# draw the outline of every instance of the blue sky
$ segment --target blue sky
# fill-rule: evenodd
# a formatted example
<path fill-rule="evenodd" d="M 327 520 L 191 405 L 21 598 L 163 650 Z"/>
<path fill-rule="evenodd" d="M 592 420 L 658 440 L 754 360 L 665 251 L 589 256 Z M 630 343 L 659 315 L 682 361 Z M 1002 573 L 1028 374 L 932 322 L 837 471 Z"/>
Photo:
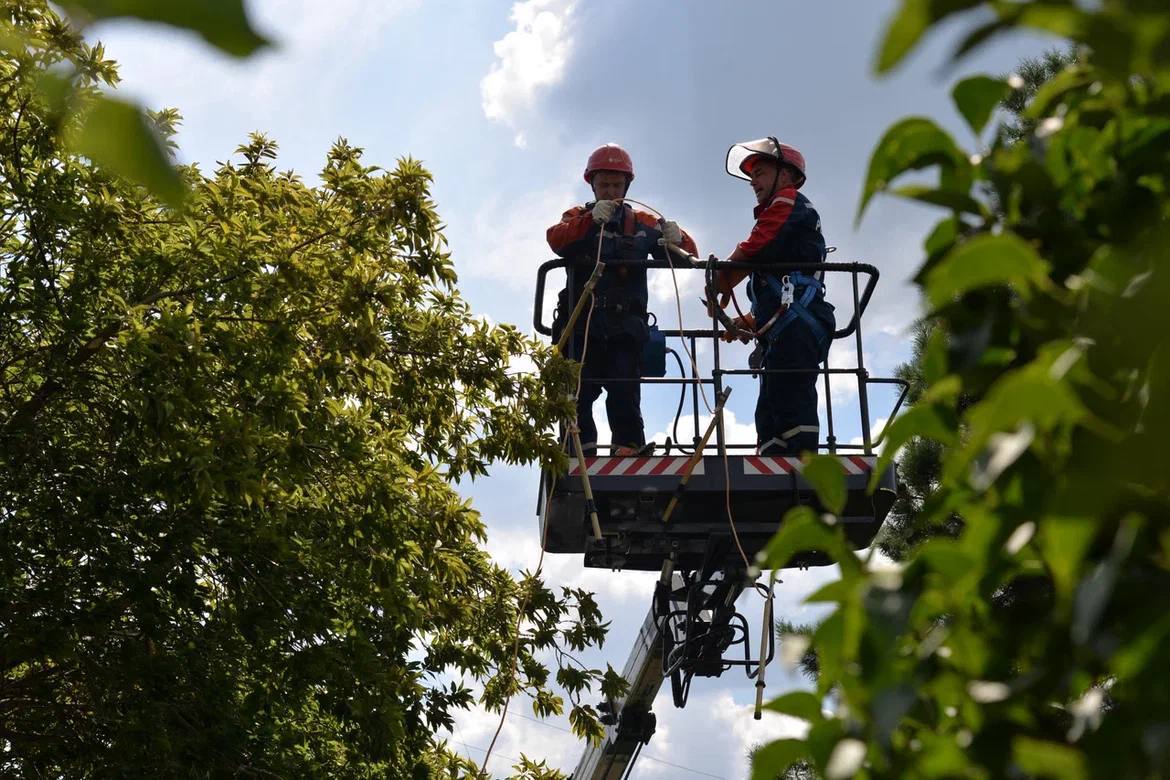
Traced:
<path fill-rule="evenodd" d="M 920 261 L 919 243 L 936 216 L 927 208 L 879 198 L 856 230 L 854 218 L 870 151 L 888 126 L 908 114 L 931 115 L 972 150 L 976 145 L 949 100 L 950 85 L 960 76 L 978 72 L 1007 74 L 1022 57 L 1038 55 L 1057 41 L 1019 35 L 996 42 L 950 70 L 945 59 L 960 27 L 947 26 L 888 79 L 871 76 L 872 55 L 895 0 L 823 0 L 817 3 L 673 0 L 331 0 L 251 0 L 251 15 L 280 46 L 242 63 L 221 58 L 191 37 L 138 24 L 106 24 L 93 31 L 121 65 L 122 91 L 154 107 L 176 106 L 185 118 L 179 137 L 182 159 L 210 167 L 259 129 L 281 144 L 280 165 L 310 177 L 320 169 L 330 144 L 340 135 L 366 150 L 366 162 L 389 167 L 403 155 L 422 159 L 436 177 L 434 190 L 464 291 L 477 313 L 530 330 L 535 268 L 550 256 L 543 233 L 565 209 L 590 197 L 580 174 L 589 151 L 603 142 L 619 142 L 633 154 L 638 176 L 629 194 L 678 221 L 696 238 L 701 252 L 726 256 L 751 227 L 752 192 L 722 170 L 729 144 L 772 134 L 803 150 L 810 176 L 803 190 L 819 210 L 835 260 L 871 262 L 883 276 L 865 323 L 865 362 L 873 374 L 886 375 L 910 354 L 906 330 L 921 309 L 909 276 Z M 644 752 L 633 777 L 744 777 L 748 745 L 800 731 L 800 723 L 776 717 L 756 723 L 750 716 L 753 688 L 730 676 L 696 682 L 687 710 L 673 710 L 668 697 L 656 703 L 660 731 Z M 534 469 L 497 467 L 490 477 L 463 487 L 489 523 L 492 554 L 505 566 L 531 569 L 537 561 Z M 648 605 L 653 575 L 583 571 L 577 561 L 560 555 L 544 562 L 548 580 L 594 588 L 613 626 L 609 643 L 592 659 L 621 667 Z M 571 771 L 581 750 L 560 719 L 540 724 L 523 702 L 506 726 L 489 769 L 502 776 L 521 750 Z M 819 614 L 800 600 L 832 572 L 787 572 L 779 594 L 778 615 L 800 622 Z M 452 744 L 478 760 L 495 727 L 494 716 L 475 711 L 460 719 Z M 855 387 L 841 381 L 832 388 L 841 441 L 859 435 Z M 678 396 L 647 392 L 643 403 L 648 432 L 663 440 Z M 730 406 L 739 440 L 750 439 L 754 387 L 740 384 Z M 652 307 L 668 325 L 677 322 L 669 276 L 652 280 Z M 686 324 L 701 324 L 696 277 L 680 275 Z M 807 684 L 777 664 L 769 672 L 770 695 Z M 835 366 L 853 365 L 855 350 L 838 342 L 830 359 Z M 829 285 L 841 319 L 848 316 L 846 284 Z M 873 421 L 879 424 L 893 398 L 879 394 L 871 398 Z M 757 630 L 761 602 L 746 596 L 740 604 Z"/>

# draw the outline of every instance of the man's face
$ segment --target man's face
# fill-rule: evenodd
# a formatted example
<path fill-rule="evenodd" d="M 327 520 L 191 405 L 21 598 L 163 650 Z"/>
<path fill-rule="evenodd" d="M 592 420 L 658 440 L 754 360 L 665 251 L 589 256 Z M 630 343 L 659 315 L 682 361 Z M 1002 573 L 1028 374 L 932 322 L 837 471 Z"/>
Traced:
<path fill-rule="evenodd" d="M 591 183 L 594 195 L 596 200 L 616 200 L 624 197 L 627 186 L 627 179 L 626 174 L 620 172 L 603 170 L 595 173 L 592 178 Z"/>
<path fill-rule="evenodd" d="M 782 180 L 783 176 L 780 166 L 775 160 L 760 155 L 755 160 L 750 172 L 750 183 L 759 204 L 764 205 L 766 200 L 784 185 Z"/>

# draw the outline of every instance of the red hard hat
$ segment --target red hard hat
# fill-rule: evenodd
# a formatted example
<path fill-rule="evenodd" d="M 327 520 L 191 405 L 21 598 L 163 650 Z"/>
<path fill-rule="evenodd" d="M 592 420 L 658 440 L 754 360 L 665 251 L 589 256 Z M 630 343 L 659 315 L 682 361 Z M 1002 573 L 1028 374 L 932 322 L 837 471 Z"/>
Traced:
<path fill-rule="evenodd" d="M 806 164 L 803 155 L 795 147 L 779 142 L 774 136 L 735 144 L 728 151 L 726 167 L 728 173 L 742 179 L 750 179 L 750 174 L 756 160 L 761 156 L 777 160 L 780 164 L 789 166 L 799 172 L 799 180 L 794 184 L 798 189 L 806 180 Z"/>
<path fill-rule="evenodd" d="M 623 148 L 615 144 L 606 144 L 593 151 L 589 157 L 584 173 L 584 180 L 590 184 L 593 174 L 599 171 L 613 171 L 627 174 L 631 183 L 634 178 L 634 171 L 631 157 Z"/>

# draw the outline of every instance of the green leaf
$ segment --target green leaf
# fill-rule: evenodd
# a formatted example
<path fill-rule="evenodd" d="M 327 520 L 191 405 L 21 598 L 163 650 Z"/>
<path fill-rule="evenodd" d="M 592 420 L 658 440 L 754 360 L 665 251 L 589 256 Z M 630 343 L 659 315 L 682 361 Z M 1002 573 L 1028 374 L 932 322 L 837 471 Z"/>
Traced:
<path fill-rule="evenodd" d="M 1063 599 L 1070 598 L 1076 587 L 1082 561 L 1099 527 L 1099 522 L 1090 517 L 1062 517 L 1050 516 L 1039 527 L 1036 540 L 1041 557 L 1051 573 L 1057 596 Z"/>
<path fill-rule="evenodd" d="M 808 458 L 802 470 L 802 475 L 813 487 L 820 501 L 831 513 L 839 515 L 843 509 L 846 501 L 845 472 L 841 463 L 836 457 L 828 455 L 813 455 Z"/>
<path fill-rule="evenodd" d="M 928 258 L 933 259 L 950 250 L 959 236 L 962 223 L 957 217 L 952 216 L 939 222 L 924 241 L 923 246 Z"/>
<path fill-rule="evenodd" d="M 114 98 L 99 95 L 86 108 L 79 125 L 68 133 L 66 141 L 77 152 L 116 175 L 141 185 L 172 206 L 183 203 L 187 190 L 158 136 L 141 110 L 133 104 Z"/>
<path fill-rule="evenodd" d="M 1114 673 L 1121 682 L 1127 681 L 1141 674 L 1148 666 L 1160 649 L 1164 655 L 1167 644 L 1167 639 L 1170 635 L 1170 614 L 1164 614 L 1135 638 L 1119 648 L 1110 661 Z"/>
<path fill-rule="evenodd" d="M 1010 93 L 1011 88 L 1006 81 L 982 75 L 978 75 L 963 80 L 957 83 L 951 93 L 956 106 L 967 122 L 976 137 L 980 136 L 993 112 Z"/>
<path fill-rule="evenodd" d="M 932 385 L 938 382 L 946 375 L 947 367 L 947 355 L 948 343 L 946 333 L 940 328 L 932 328 L 927 345 L 922 357 L 922 368 L 923 378 L 926 383 Z"/>
<path fill-rule="evenodd" d="M 62 5 L 73 15 L 96 20 L 128 17 L 167 25 L 196 33 L 211 45 L 228 54 L 238 57 L 248 56 L 263 47 L 270 45 L 269 41 L 255 30 L 248 19 L 243 0 L 167 0 L 163 3 L 156 0 L 63 0 Z"/>
<path fill-rule="evenodd" d="M 1007 8 L 1005 16 L 1017 26 L 1035 29 L 1071 40 L 1084 40 L 1085 31 L 1104 21 L 1093 14 L 1087 13 L 1072 3 L 1030 3 L 1028 4 L 1016 4 Z"/>
<path fill-rule="evenodd" d="M 986 398 L 970 408 L 965 415 L 969 432 L 962 457 L 957 457 L 946 463 L 947 478 L 957 478 L 977 456 L 981 455 L 993 436 L 1000 433 L 1018 433 L 1021 425 L 1045 433 L 1061 425 L 1074 425 L 1086 417 L 1087 411 L 1070 384 L 1054 374 L 1054 362 L 1045 356 L 1025 366 L 1006 373 L 989 391 Z"/>
<path fill-rule="evenodd" d="M 977 563 L 965 549 L 952 539 L 936 538 L 923 543 L 918 553 L 918 560 L 943 576 L 948 583 L 953 583 L 963 578 L 973 570 Z"/>
<path fill-rule="evenodd" d="M 999 235 L 983 234 L 959 245 L 927 272 L 924 285 L 929 301 L 937 307 L 950 302 L 967 291 L 987 286 L 1008 285 L 1023 295 L 1047 280 L 1050 264 L 1039 256 L 1031 246 L 1013 233 L 1004 233 Z"/>
<path fill-rule="evenodd" d="M 807 760 L 810 756 L 808 745 L 805 741 L 796 739 L 780 739 L 754 751 L 751 758 L 752 762 L 752 780 L 775 780 L 786 772 L 791 765 L 803 760 Z"/>
<path fill-rule="evenodd" d="M 885 470 L 896 456 L 900 447 L 913 438 L 920 437 L 931 439 L 947 445 L 956 443 L 958 439 L 956 427 L 947 421 L 937 407 L 927 402 L 911 408 L 894 419 L 884 430 L 882 453 L 874 469 L 870 484 L 870 490 L 875 488 Z"/>
<path fill-rule="evenodd" d="M 905 172 L 937 165 L 946 173 L 969 169 L 970 164 L 955 144 L 951 136 L 930 119 L 921 117 L 911 117 L 902 120 L 891 127 L 882 138 L 871 156 L 863 192 L 856 219 L 858 223 L 874 194 L 887 189 L 892 181 Z M 964 175 L 954 177 L 954 187 L 965 193 Z M 945 177 L 940 177 L 940 185 L 946 185 Z"/>
<path fill-rule="evenodd" d="M 1062 780 L 1077 780 L 1088 777 L 1083 755 L 1077 750 L 1066 745 L 1021 736 L 1013 739 L 1013 760 L 1028 775 L 1039 777 L 1058 778 Z"/>
<path fill-rule="evenodd" d="M 1023 117 L 1033 120 L 1039 120 L 1051 114 L 1059 100 L 1072 91 L 1078 90 L 1092 83 L 1093 75 L 1086 69 L 1074 65 L 1068 67 L 1040 86 L 1024 111 Z"/>
<path fill-rule="evenodd" d="M 875 71 L 880 74 L 886 73 L 899 64 L 916 45 L 931 26 L 946 17 L 981 4 L 982 0 L 903 0 L 902 6 L 895 14 L 887 28 L 880 45 Z"/>
<path fill-rule="evenodd" d="M 893 195 L 920 202 L 943 207 L 958 212 L 967 213 L 984 218 L 989 217 L 989 209 L 967 193 L 945 190 L 923 185 L 906 185 L 888 191 Z"/>
<path fill-rule="evenodd" d="M 789 715 L 806 720 L 813 721 L 821 718 L 821 699 L 811 692 L 803 691 L 794 691 L 782 695 L 765 704 L 764 708 L 771 711 Z"/>
<path fill-rule="evenodd" d="M 846 571 L 855 573 L 860 570 L 860 565 L 852 551 L 845 542 L 839 528 L 832 528 L 824 523 L 810 508 L 802 506 L 788 510 L 781 523 L 780 530 L 775 534 L 764 549 L 757 554 L 757 561 L 762 569 L 783 569 L 796 554 L 803 552 L 815 551 L 824 553 L 841 565 L 843 575 Z"/>

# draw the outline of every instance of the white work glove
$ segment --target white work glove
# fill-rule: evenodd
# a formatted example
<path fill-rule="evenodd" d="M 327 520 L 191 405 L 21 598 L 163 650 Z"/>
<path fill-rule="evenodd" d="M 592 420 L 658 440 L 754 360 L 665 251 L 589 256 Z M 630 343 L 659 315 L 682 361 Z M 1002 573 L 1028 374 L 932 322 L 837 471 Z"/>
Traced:
<path fill-rule="evenodd" d="M 666 242 L 677 246 L 682 244 L 683 234 L 681 228 L 675 221 L 669 220 L 664 220 L 661 225 L 662 239 Z"/>
<path fill-rule="evenodd" d="M 594 205 L 592 209 L 592 217 L 594 222 L 598 224 L 603 224 L 609 221 L 616 209 L 617 203 L 612 200 L 598 200 Z"/>

